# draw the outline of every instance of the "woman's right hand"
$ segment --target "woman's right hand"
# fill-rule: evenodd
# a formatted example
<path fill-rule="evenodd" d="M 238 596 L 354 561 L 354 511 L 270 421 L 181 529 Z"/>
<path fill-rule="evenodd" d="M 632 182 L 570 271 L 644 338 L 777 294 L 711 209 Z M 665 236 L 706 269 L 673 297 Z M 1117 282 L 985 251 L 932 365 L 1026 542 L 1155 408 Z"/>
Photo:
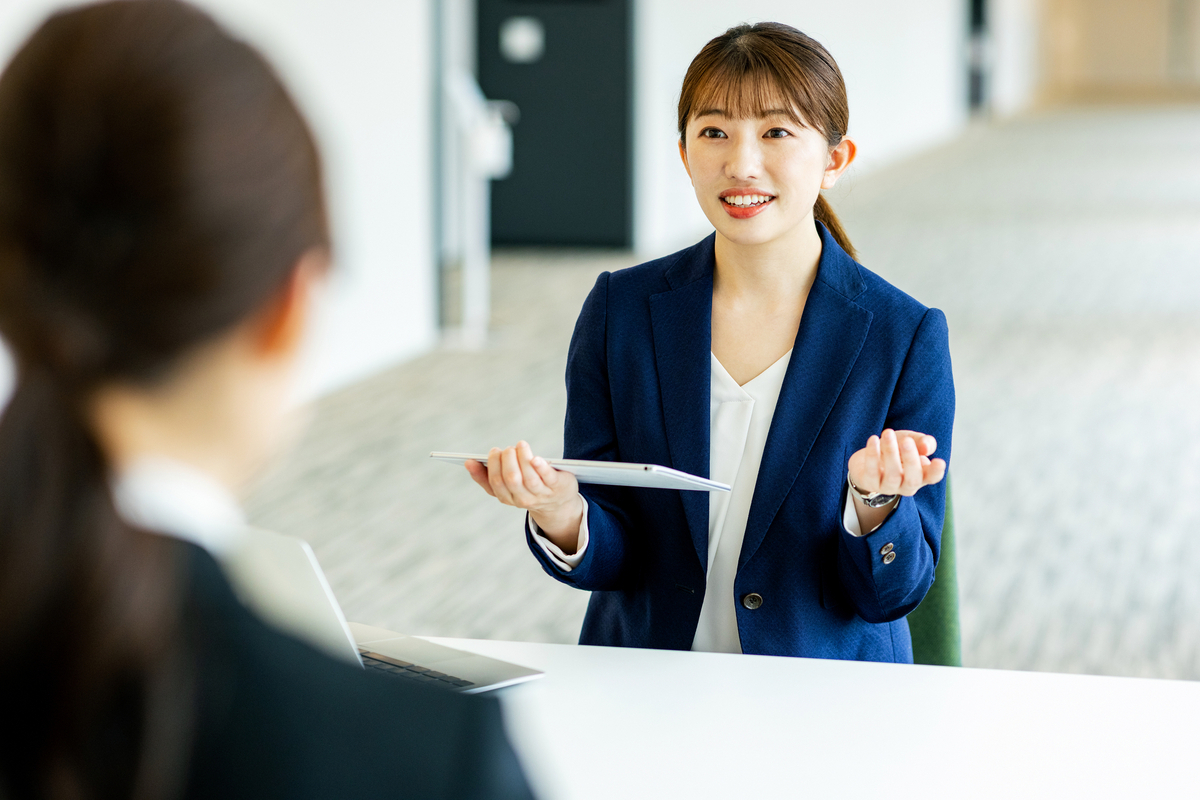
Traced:
<path fill-rule="evenodd" d="M 556 470 L 543 458 L 534 456 L 529 445 L 523 441 L 505 449 L 491 448 L 486 466 L 476 461 L 466 461 L 465 465 L 472 478 L 489 494 L 504 504 L 526 509 L 543 534 L 569 556 L 576 551 L 584 506 L 574 474 Z"/>

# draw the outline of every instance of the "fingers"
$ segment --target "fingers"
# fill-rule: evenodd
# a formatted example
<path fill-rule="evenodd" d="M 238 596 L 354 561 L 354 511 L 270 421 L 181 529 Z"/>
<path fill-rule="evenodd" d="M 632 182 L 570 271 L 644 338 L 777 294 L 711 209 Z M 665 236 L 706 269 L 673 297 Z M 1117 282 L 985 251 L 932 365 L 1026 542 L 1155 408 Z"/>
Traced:
<path fill-rule="evenodd" d="M 521 461 L 524 454 L 521 449 L 528 447 L 523 441 L 514 446 L 502 451 L 500 462 L 504 484 L 510 495 L 512 505 L 525 508 L 535 505 L 537 501 L 530 489 L 525 483 Z"/>
<path fill-rule="evenodd" d="M 488 478 L 493 496 L 502 503 L 509 505 L 515 505 L 512 495 L 504 479 L 502 461 L 504 451 L 497 448 L 490 448 L 488 458 Z"/>
<path fill-rule="evenodd" d="M 502 503 L 525 509 L 537 510 L 560 504 L 568 497 L 579 490 L 571 475 L 557 472 L 544 458 L 534 456 L 528 443 L 522 441 L 506 449 L 493 448 L 489 453 L 485 489 Z M 477 474 L 469 466 L 473 479 Z"/>
<path fill-rule="evenodd" d="M 939 483 L 945 477 L 946 465 L 945 459 L 929 458 L 938 446 L 935 437 L 915 431 L 885 429 L 880 436 L 871 436 L 863 449 L 854 453 L 849 460 L 848 467 L 853 484 L 863 491 L 912 496 L 924 486 Z"/>
<path fill-rule="evenodd" d="M 895 432 L 902 441 L 911 441 L 915 443 L 919 455 L 920 483 L 911 493 L 926 485 L 933 485 L 943 480 L 946 470 L 946 463 L 944 459 L 934 459 L 930 458 L 937 448 L 937 442 L 934 436 L 914 431 L 903 430 Z M 905 488 L 901 490 L 901 494 L 910 494 L 908 488 L 912 485 L 909 480 L 909 466 L 905 462 L 904 467 L 905 477 L 903 483 Z"/>
<path fill-rule="evenodd" d="M 924 474 L 917 443 L 913 438 L 904 438 L 900 443 L 900 455 L 902 467 L 902 478 L 898 493 L 907 496 L 913 496 L 924 484 Z"/>
<path fill-rule="evenodd" d="M 880 453 L 881 474 L 879 491 L 884 494 L 899 494 L 903 480 L 903 467 L 901 457 L 899 440 L 894 431 L 890 429 L 885 429 L 880 437 Z"/>
<path fill-rule="evenodd" d="M 520 442 L 517 447 L 522 480 L 525 488 L 533 495 L 549 494 L 551 490 L 546 485 L 541 475 L 532 462 L 533 456 L 530 446 L 524 442 Z"/>
<path fill-rule="evenodd" d="M 542 482 L 546 487 L 553 491 L 559 486 L 560 478 L 559 480 L 560 473 L 547 462 L 544 458 L 538 456 L 531 459 L 531 463 Z"/>
<path fill-rule="evenodd" d="M 852 474 L 851 477 L 857 487 L 865 492 L 872 492 L 879 491 L 881 472 L 881 446 L 880 437 L 872 435 L 868 440 L 864 449 L 860 451 L 863 455 L 861 473 Z"/>
<path fill-rule="evenodd" d="M 480 462 L 472 460 L 465 461 L 465 466 L 472 479 L 486 491 L 489 495 L 494 497 L 495 495 L 490 485 L 488 474 L 488 468 Z"/>
<path fill-rule="evenodd" d="M 936 451 L 937 443 L 936 438 L 931 435 L 909 430 L 897 430 L 895 432 L 897 437 L 902 441 L 907 438 L 913 439 L 917 445 L 920 456 L 930 457 Z"/>
<path fill-rule="evenodd" d="M 942 459 L 933 459 L 929 464 L 924 467 L 923 474 L 923 485 L 933 485 L 943 480 L 946 472 L 946 462 Z"/>

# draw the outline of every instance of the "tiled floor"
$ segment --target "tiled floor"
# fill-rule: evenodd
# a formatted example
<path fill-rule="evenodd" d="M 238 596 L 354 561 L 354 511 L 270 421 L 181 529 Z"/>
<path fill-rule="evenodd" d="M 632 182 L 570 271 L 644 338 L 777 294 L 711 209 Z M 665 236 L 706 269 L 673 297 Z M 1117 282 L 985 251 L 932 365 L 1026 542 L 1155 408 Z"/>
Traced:
<path fill-rule="evenodd" d="M 867 266 L 949 317 L 959 400 L 953 463 L 966 662 L 974 666 L 1200 679 L 1200 109 L 1069 110 L 971 131 L 953 144 L 884 171 L 849 180 L 834 199 Z M 485 352 L 434 352 L 321 401 L 312 431 L 250 499 L 254 522 L 311 540 L 350 618 L 408 632 L 543 641 L 574 641 L 587 597 L 545 577 L 524 547 L 520 514 L 485 497 L 459 468 L 427 461 L 430 449 L 473 450 L 523 437 L 552 455 L 561 447 L 562 370 L 573 318 L 596 273 L 631 264 L 623 254 L 509 253 L 499 257 L 495 272 L 496 334 Z"/>

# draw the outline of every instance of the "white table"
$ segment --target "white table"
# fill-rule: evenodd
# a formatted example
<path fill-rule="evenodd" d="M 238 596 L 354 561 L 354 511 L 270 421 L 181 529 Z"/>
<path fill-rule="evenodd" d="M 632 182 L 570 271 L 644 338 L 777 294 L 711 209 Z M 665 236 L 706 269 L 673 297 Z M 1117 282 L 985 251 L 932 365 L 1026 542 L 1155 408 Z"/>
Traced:
<path fill-rule="evenodd" d="M 535 787 L 545 800 L 596 798 L 744 798 L 809 797 L 834 798 L 1167 798 L 1200 796 L 1200 683 L 783 658 L 434 638 L 444 644 L 546 671 L 545 678 L 500 691 L 513 740 Z"/>

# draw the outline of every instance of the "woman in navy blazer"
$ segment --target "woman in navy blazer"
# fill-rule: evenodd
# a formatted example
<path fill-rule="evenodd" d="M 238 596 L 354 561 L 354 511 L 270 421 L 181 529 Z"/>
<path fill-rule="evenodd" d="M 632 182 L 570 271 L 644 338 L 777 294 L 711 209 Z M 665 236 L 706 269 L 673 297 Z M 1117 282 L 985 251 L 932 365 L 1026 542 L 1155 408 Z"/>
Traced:
<path fill-rule="evenodd" d="M 791 27 L 766 23 L 732 29 L 708 44 L 689 68 L 680 100 L 680 151 L 702 207 L 717 232 L 672 256 L 599 277 L 580 314 L 568 356 L 565 457 L 664 464 L 696 475 L 712 474 L 713 370 L 724 369 L 741 387 L 787 360 L 754 482 L 747 513 L 733 525 L 742 534 L 731 585 L 714 586 L 707 493 L 576 484 L 573 476 L 553 470 L 524 443 L 492 452 L 487 466 L 467 464 L 476 481 L 503 502 L 529 509 L 529 545 L 549 575 L 592 594 L 580 639 L 585 644 L 694 649 L 706 601 L 723 607 L 741 653 L 912 662 L 906 615 L 920 603 L 933 582 L 939 551 L 954 403 L 946 321 L 941 311 L 927 308 L 855 262 L 848 238 L 818 190 L 831 187 L 855 157 L 855 144 L 844 135 L 848 118 L 842 77 L 825 48 Z"/>

